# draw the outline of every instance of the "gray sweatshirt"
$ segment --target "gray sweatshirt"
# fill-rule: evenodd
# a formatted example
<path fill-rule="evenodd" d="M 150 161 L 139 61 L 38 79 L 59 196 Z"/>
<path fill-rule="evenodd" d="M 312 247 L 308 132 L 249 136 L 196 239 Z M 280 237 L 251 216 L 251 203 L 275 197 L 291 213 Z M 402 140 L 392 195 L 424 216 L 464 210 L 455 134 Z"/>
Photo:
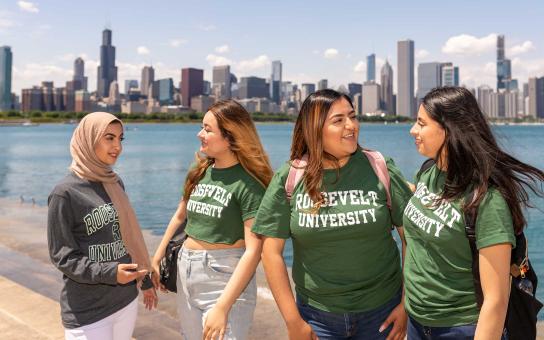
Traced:
<path fill-rule="evenodd" d="M 122 241 L 117 213 L 102 184 L 81 179 L 71 172 L 52 191 L 48 200 L 48 220 L 47 227 L 49 252 L 52 263 L 63 273 L 64 286 L 61 292 L 60 301 L 62 321 L 65 328 L 76 328 L 96 322 L 125 307 L 137 297 L 136 281 L 123 285 L 117 283 L 117 264 L 122 263 L 131 263 L 131 259 Z"/>

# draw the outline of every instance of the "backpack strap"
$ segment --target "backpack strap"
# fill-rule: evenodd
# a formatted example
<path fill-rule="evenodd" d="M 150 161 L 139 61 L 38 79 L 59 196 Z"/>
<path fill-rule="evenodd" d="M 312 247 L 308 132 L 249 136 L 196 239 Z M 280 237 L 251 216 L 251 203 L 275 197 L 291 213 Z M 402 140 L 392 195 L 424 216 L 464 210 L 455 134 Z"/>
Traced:
<path fill-rule="evenodd" d="M 470 210 L 464 209 L 465 229 L 465 234 L 468 239 L 471 250 L 472 258 L 472 272 L 476 298 L 479 310 L 482 306 L 483 302 L 483 292 L 481 286 L 479 267 L 479 252 L 477 248 L 476 241 L 476 224 L 478 208 L 477 206 Z M 471 202 L 475 199 L 476 195 L 476 191 L 472 191 L 465 196 L 465 202 Z"/>
<path fill-rule="evenodd" d="M 388 209 L 391 211 L 390 178 L 385 159 L 380 152 L 372 150 L 363 149 L 362 151 L 368 159 L 373 170 L 384 187 L 386 192 L 387 202 Z M 285 185 L 285 190 L 287 198 L 290 202 L 295 187 L 302 178 L 304 174 L 308 161 L 308 155 L 304 154 L 301 159 L 296 159 L 292 161 Z"/>
<path fill-rule="evenodd" d="M 304 154 L 301 159 L 296 159 L 292 161 L 289 171 L 287 179 L 285 184 L 285 188 L 286 194 L 288 201 L 290 201 L 295 187 L 297 183 L 301 180 L 306 168 L 308 161 L 308 155 Z"/>
<path fill-rule="evenodd" d="M 370 164 L 378 178 L 385 188 L 387 200 L 387 205 L 390 212 L 392 207 L 391 201 L 390 186 L 390 178 L 387 167 L 386 161 L 384 157 L 380 152 L 374 150 L 364 149 L 362 151 L 369 160 Z"/>

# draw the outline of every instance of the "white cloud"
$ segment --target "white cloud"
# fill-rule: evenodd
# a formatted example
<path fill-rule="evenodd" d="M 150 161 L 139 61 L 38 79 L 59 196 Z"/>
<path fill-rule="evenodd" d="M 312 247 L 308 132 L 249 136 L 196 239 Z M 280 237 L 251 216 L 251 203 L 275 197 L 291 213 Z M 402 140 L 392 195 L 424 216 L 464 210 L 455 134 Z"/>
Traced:
<path fill-rule="evenodd" d="M 150 54 L 150 50 L 145 46 L 141 46 L 137 47 L 137 53 L 140 55 L 148 55 Z"/>
<path fill-rule="evenodd" d="M 324 58 L 329 59 L 334 59 L 338 56 L 339 52 L 338 50 L 333 48 L 328 48 L 330 49 L 325 50 L 324 55 L 323 53 Z"/>
<path fill-rule="evenodd" d="M 442 52 L 446 54 L 471 55 L 480 55 L 486 52 L 492 51 L 496 48 L 497 38 L 497 34 L 493 33 L 487 36 L 479 38 L 471 35 L 463 34 L 449 38 L 445 44 L 442 48 Z"/>
<path fill-rule="evenodd" d="M 169 45 L 176 48 L 187 43 L 189 41 L 185 39 L 172 39 L 169 41 Z"/>
<path fill-rule="evenodd" d="M 215 51 L 218 53 L 228 53 L 230 50 L 229 46 L 225 44 L 226 45 L 219 46 L 215 48 Z"/>
<path fill-rule="evenodd" d="M 513 46 L 507 50 L 507 55 L 511 55 L 513 56 L 523 54 L 535 49 L 535 48 L 534 44 L 530 41 L 526 41 L 522 43 L 523 44 Z"/>
<path fill-rule="evenodd" d="M 20 10 L 33 13 L 38 13 L 39 11 L 35 3 L 30 2 L 26 1 L 18 1 L 17 3 L 20 9 Z"/>
<path fill-rule="evenodd" d="M 204 24 L 199 26 L 199 29 L 205 31 L 212 31 L 216 30 L 217 27 L 215 25 L 211 24 L 205 25 Z"/>
<path fill-rule="evenodd" d="M 364 61 L 360 61 L 354 66 L 353 71 L 358 73 L 365 72 L 366 72 L 366 63 Z"/>
<path fill-rule="evenodd" d="M 270 65 L 272 63 L 267 55 L 261 55 L 257 57 L 256 58 L 247 60 L 243 60 L 237 63 L 236 65 L 237 71 L 243 73 L 247 73 L 252 71 L 257 70 Z"/>
<path fill-rule="evenodd" d="M 213 54 L 209 54 L 206 58 L 207 62 L 212 66 L 216 66 L 231 65 L 233 64 L 233 62 L 227 58 L 222 56 L 218 56 Z"/>
<path fill-rule="evenodd" d="M 427 50 L 423 49 L 419 49 L 421 50 L 416 50 L 415 57 L 418 59 L 423 59 L 429 56 L 430 54 Z"/>

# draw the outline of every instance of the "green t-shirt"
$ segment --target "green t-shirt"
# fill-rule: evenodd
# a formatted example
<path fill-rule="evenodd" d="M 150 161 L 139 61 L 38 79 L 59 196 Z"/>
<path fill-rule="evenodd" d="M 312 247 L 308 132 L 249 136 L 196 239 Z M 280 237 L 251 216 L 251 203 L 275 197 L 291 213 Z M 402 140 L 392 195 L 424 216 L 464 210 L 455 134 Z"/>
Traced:
<path fill-rule="evenodd" d="M 209 166 L 204 176 L 195 187 L 191 194 L 187 203 L 187 223 L 185 231 L 190 237 L 210 243 L 232 244 L 239 240 L 244 238 L 244 221 L 254 217 L 257 212 L 265 191 L 264 187 L 239 164 L 230 167 L 220 169 Z"/>
<path fill-rule="evenodd" d="M 392 298 L 400 290 L 402 283 L 399 252 L 391 233 L 391 224 L 402 225 L 402 212 L 412 193 L 392 160 L 387 159 L 387 165 L 391 179 L 392 214 L 386 205 L 386 192 L 363 152 L 357 151 L 339 171 L 332 169 L 325 169 L 322 190 L 328 201 L 315 216 L 305 210 L 313 205 L 306 191 L 303 179 L 295 186 L 290 203 L 286 198 L 285 185 L 289 170 L 289 162 L 281 167 L 274 176 L 265 194 L 252 229 L 257 234 L 284 239 L 293 238 L 293 266 L 292 271 L 297 293 L 303 302 L 321 310 L 337 313 L 367 311 L 381 306 Z"/>
<path fill-rule="evenodd" d="M 435 165 L 422 173 L 417 181 L 417 189 L 404 211 L 404 225 L 407 247 L 404 270 L 405 290 L 405 307 L 410 316 L 423 325 L 433 327 L 449 327 L 476 323 L 479 315 L 474 289 L 472 270 L 472 255 L 468 239 L 466 236 L 464 214 L 462 210 L 462 200 L 442 203 L 436 206 L 435 202 L 444 187 L 446 174 L 438 169 Z M 510 210 L 502 195 L 494 188 L 490 188 L 479 206 L 476 223 L 476 244 L 478 249 L 501 243 L 510 243 L 515 247 L 515 240 Z"/>

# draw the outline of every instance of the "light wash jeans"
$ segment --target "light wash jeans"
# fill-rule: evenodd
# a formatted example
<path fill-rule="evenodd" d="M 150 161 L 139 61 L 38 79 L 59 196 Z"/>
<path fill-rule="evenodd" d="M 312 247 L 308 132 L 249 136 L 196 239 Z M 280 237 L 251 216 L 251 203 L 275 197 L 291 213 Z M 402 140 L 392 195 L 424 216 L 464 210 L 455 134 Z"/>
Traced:
<path fill-rule="evenodd" d="M 244 248 L 213 250 L 190 250 L 183 247 L 179 253 L 178 262 L 177 295 L 178 303 L 178 314 L 181 321 L 181 334 L 185 340 L 202 340 L 203 326 L 206 313 L 213 308 L 224 289 L 245 250 Z M 228 318 L 228 323 L 224 338 L 226 340 L 243 340 L 247 339 L 256 303 L 256 284 L 255 275 L 231 308 Z"/>

